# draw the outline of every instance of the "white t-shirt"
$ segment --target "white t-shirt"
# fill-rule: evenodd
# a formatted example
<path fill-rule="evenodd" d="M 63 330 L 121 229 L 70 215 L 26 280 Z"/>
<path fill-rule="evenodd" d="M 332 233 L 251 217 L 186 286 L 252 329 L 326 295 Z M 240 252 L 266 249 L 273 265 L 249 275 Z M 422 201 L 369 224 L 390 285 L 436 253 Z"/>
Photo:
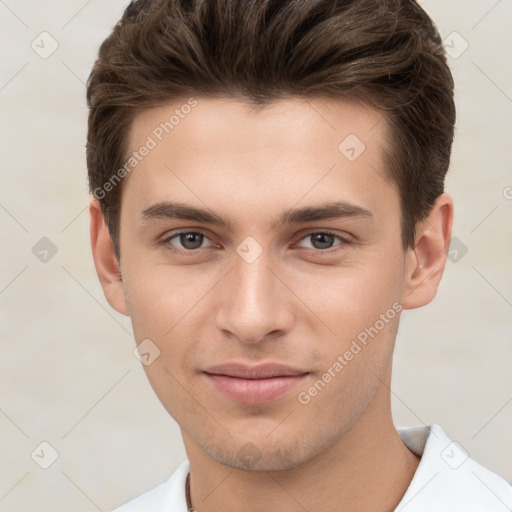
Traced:
<path fill-rule="evenodd" d="M 404 496 L 394 512 L 512 512 L 512 486 L 499 476 L 483 467 L 469 457 L 462 447 L 450 440 L 439 425 L 434 424 L 429 427 L 421 427 L 398 429 L 398 433 L 406 446 L 421 458 L 418 468 Z M 113 512 L 187 512 L 185 489 L 186 478 L 189 471 L 189 464 L 186 460 L 175 471 L 167 481 L 120 507 L 116 508 Z"/>

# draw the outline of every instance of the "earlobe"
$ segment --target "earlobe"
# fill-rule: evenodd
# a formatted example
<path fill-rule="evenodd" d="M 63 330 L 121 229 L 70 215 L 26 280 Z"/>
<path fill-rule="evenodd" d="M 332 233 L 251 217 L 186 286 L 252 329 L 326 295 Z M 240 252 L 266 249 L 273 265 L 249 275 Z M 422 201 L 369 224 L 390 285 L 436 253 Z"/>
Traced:
<path fill-rule="evenodd" d="M 114 251 L 112 242 L 98 200 L 93 198 L 90 203 L 89 207 L 90 221 L 90 233 L 92 252 L 96 271 L 107 300 L 112 307 L 121 314 L 129 315 L 125 297 L 120 269 L 118 261 Z"/>
<path fill-rule="evenodd" d="M 423 306 L 432 301 L 436 294 L 445 266 L 451 238 L 453 219 L 453 202 L 449 194 L 442 194 L 437 200 L 428 217 L 419 223 L 416 230 L 415 247 L 408 249 L 406 262 L 407 268 L 406 280 L 402 304 L 404 309 L 412 309 Z"/>

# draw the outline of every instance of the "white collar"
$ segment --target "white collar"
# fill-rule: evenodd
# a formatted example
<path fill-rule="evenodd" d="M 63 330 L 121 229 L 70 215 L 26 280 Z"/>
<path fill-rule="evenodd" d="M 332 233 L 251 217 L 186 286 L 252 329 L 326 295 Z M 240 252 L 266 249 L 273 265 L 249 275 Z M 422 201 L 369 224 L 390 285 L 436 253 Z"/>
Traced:
<path fill-rule="evenodd" d="M 485 468 L 469 457 L 465 449 L 457 443 L 451 440 L 439 425 L 433 424 L 429 427 L 418 427 L 397 430 L 406 447 L 422 458 L 414 476 L 404 496 L 396 508 L 394 512 L 457 512 L 504 512 L 512 510 L 512 487 L 503 479 Z"/>

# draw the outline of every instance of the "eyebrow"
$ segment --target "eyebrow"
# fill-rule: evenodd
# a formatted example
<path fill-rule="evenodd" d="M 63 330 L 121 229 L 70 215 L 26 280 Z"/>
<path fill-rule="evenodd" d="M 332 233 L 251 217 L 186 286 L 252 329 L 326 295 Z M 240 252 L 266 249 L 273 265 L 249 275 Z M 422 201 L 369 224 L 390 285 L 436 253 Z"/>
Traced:
<path fill-rule="evenodd" d="M 343 201 L 325 203 L 318 206 L 311 206 L 295 209 L 291 209 L 284 212 L 273 225 L 273 227 L 284 224 L 295 224 L 340 218 L 372 218 L 373 214 L 371 211 L 358 205 Z M 177 202 L 161 202 L 144 209 L 141 213 L 140 218 L 143 222 L 161 219 L 172 220 L 184 220 L 217 225 L 225 227 L 232 231 L 233 223 L 231 218 L 214 213 L 207 209 L 198 208 Z"/>

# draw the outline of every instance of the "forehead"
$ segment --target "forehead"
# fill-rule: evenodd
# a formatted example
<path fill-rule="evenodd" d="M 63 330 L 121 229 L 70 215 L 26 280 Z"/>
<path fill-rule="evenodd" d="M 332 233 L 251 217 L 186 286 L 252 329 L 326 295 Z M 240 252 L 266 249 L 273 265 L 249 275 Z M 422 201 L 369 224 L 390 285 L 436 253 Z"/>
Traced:
<path fill-rule="evenodd" d="M 236 140 L 236 146 L 231 146 L 230 153 L 241 147 L 247 150 L 262 149 L 271 146 L 293 146 L 298 150 L 305 143 L 305 148 L 326 149 L 326 145 L 341 140 L 348 135 L 352 135 L 369 144 L 382 143 L 387 127 L 387 123 L 380 112 L 360 102 L 326 98 L 305 98 L 293 97 L 258 106 L 230 98 L 206 98 L 196 97 L 177 100 L 159 107 L 144 110 L 137 115 L 131 127 L 129 138 L 129 147 L 134 150 L 149 135 L 158 143 L 180 143 L 185 139 L 191 144 L 207 147 L 212 151 L 224 144 L 231 144 Z M 242 126 L 243 130 L 237 131 L 233 128 Z M 335 145 L 334 150 L 340 149 Z"/>
<path fill-rule="evenodd" d="M 262 108 L 228 98 L 197 98 L 187 98 L 141 112 L 134 120 L 129 137 L 129 157 L 135 152 L 144 154 L 128 177 L 126 191 L 140 211 L 158 201 L 179 200 L 200 206 L 232 208 L 242 215 L 245 210 L 249 216 L 268 207 L 276 207 L 284 202 L 296 203 L 304 199 L 331 201 L 342 199 L 373 209 L 379 200 L 399 200 L 384 167 L 383 155 L 387 145 L 387 124 L 380 112 L 360 103 L 322 98 L 309 99 L 297 98 L 275 101 Z"/>

